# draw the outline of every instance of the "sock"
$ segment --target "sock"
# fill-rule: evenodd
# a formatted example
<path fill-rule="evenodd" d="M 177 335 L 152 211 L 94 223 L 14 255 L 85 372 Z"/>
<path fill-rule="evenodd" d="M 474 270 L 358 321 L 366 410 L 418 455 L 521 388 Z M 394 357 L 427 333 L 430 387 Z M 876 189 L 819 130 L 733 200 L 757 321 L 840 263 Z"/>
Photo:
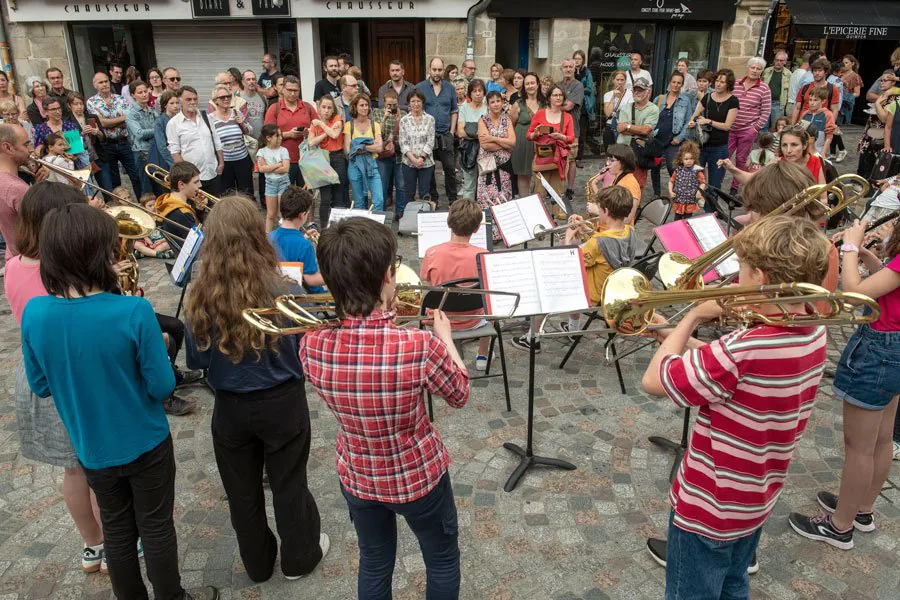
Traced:
<path fill-rule="evenodd" d="M 89 548 L 95 552 L 98 553 L 104 548 L 104 544 L 101 542 L 100 544 L 92 546 L 86 546 L 84 547 Z"/>
<path fill-rule="evenodd" d="M 534 340 L 534 334 L 531 328 L 530 327 L 526 335 L 526 340 L 530 342 Z"/>

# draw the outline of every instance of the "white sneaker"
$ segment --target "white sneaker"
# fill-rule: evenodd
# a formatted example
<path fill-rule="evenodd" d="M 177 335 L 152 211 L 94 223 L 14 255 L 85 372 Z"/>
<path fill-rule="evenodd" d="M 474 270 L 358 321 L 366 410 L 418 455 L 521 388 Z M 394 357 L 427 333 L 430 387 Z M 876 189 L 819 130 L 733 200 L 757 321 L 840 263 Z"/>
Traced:
<path fill-rule="evenodd" d="M 86 546 L 83 548 L 82 557 L 82 571 L 86 573 L 93 573 L 99 571 L 101 568 L 101 564 L 103 561 L 103 548 L 101 544 L 98 549 L 96 549 Z"/>
<path fill-rule="evenodd" d="M 840 150 L 839 152 L 838 150 L 835 160 L 835 162 L 839 163 L 846 159 L 847 154 L 847 150 Z"/>
<path fill-rule="evenodd" d="M 893 460 L 900 460 L 900 443 L 894 440 L 893 445 Z"/>
<path fill-rule="evenodd" d="M 476 370 L 480 372 L 484 372 L 487 370 L 488 362 L 488 357 L 485 355 L 477 355 L 475 361 L 475 366 Z"/>
<path fill-rule="evenodd" d="M 320 533 L 320 547 L 322 551 L 322 559 L 326 556 L 330 548 L 330 539 L 328 535 L 324 533 Z M 292 581 L 298 580 L 307 576 L 307 574 L 302 575 L 291 576 L 285 575 L 285 579 Z"/>

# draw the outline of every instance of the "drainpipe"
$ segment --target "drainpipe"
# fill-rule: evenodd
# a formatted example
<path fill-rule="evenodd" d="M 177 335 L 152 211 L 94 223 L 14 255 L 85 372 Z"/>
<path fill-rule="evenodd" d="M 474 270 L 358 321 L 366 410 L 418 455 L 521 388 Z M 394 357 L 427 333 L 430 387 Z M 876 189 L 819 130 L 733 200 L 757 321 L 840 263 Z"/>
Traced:
<path fill-rule="evenodd" d="M 467 33 L 466 56 L 466 60 L 474 60 L 475 38 L 475 27 L 476 17 L 488 8 L 493 0 L 480 0 L 476 4 L 470 7 L 467 14 Z"/>
<path fill-rule="evenodd" d="M 0 12 L 0 68 L 6 73 L 9 84 L 9 93 L 14 95 L 16 91 L 15 80 L 11 58 L 11 52 L 6 29 L 6 19 L 1 9 Z M 14 1 L 11 6 L 15 7 Z"/>
<path fill-rule="evenodd" d="M 772 19 L 779 4 L 779 0 L 772 0 L 772 1 L 766 14 L 763 25 L 761 29 L 760 37 L 758 43 L 757 56 L 764 56 L 764 53 L 770 25 Z"/>

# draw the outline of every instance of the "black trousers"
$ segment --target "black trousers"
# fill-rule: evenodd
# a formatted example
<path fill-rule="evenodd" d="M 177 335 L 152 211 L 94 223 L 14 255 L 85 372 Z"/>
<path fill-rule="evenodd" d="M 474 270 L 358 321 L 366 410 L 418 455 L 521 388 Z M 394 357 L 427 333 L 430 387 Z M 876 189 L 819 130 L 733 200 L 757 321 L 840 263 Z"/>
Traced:
<path fill-rule="evenodd" d="M 95 470 L 84 468 L 86 478 L 97 497 L 104 534 L 104 546 L 109 566 L 109 573 L 114 594 L 118 599 L 139 600 L 148 599 L 148 593 L 143 581 L 137 553 L 138 537 L 142 539 L 147 573 L 157 600 L 182 600 L 185 596 L 179 574 L 177 540 L 173 517 L 174 497 L 175 463 L 172 439 L 170 435 L 165 441 L 127 465 Z"/>
<path fill-rule="evenodd" d="M 178 354 L 183 345 L 185 334 L 185 327 L 181 320 L 167 315 L 156 313 L 157 320 L 163 333 L 168 334 L 170 340 L 167 349 L 169 355 L 170 361 L 174 367 Z"/>
<path fill-rule="evenodd" d="M 242 159 L 234 161 L 225 161 L 222 174 L 219 178 L 220 182 L 219 184 L 224 193 L 238 192 L 247 195 L 250 199 L 255 199 L 252 180 L 253 164 L 248 155 L 247 156 Z"/>
<path fill-rule="evenodd" d="M 294 379 L 269 389 L 246 393 L 216 391 L 216 400 L 212 422 L 212 435 L 216 461 L 229 502 L 232 524 L 236 534 L 240 553 L 248 575 L 255 582 L 267 581 L 272 574 L 278 548 L 277 541 L 267 522 L 262 477 L 264 464 L 273 496 L 275 519 L 281 543 L 281 568 L 286 576 L 309 574 L 323 558 L 319 544 L 320 518 L 316 503 L 308 488 L 307 469 L 311 440 L 309 413 L 303 381 Z"/>
<path fill-rule="evenodd" d="M 319 223 L 322 229 L 327 227 L 330 216 L 331 208 L 335 207 L 344 208 L 349 208 L 349 183 L 347 171 L 347 160 L 342 150 L 329 152 L 329 160 L 330 164 L 335 170 L 339 177 L 339 184 L 326 185 L 319 188 L 320 197 L 319 212 Z"/>
<path fill-rule="evenodd" d="M 436 163 L 441 163 L 444 176 L 444 185 L 449 205 L 457 199 L 456 163 L 456 159 L 453 142 L 453 137 L 448 133 L 441 134 L 437 133 L 435 141 L 435 146 L 433 150 L 433 157 Z M 433 178 L 431 179 L 430 190 L 431 200 L 437 204 L 439 198 L 436 181 L 436 174 L 437 170 L 435 169 Z M 408 202 L 412 198 L 407 198 Z"/>

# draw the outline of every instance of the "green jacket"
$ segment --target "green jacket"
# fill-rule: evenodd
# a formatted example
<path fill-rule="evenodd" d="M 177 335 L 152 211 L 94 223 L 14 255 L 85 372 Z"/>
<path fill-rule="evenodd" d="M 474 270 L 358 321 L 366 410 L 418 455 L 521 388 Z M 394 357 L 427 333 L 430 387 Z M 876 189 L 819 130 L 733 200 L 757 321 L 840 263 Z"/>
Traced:
<path fill-rule="evenodd" d="M 782 89 L 780 97 L 780 102 L 783 108 L 789 100 L 788 97 L 789 84 L 792 73 L 787 67 L 784 67 L 782 74 Z M 763 82 L 767 85 L 769 85 L 774 68 L 770 66 L 763 71 L 762 78 Z"/>

